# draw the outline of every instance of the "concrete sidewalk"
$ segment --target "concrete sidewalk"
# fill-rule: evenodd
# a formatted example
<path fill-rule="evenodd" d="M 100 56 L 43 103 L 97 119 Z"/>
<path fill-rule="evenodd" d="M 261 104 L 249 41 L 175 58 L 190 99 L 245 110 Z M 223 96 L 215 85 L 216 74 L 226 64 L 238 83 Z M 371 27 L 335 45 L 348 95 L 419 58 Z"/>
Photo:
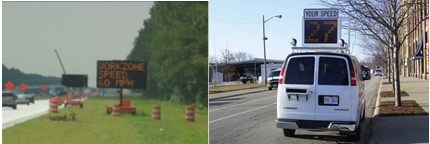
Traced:
<path fill-rule="evenodd" d="M 411 143 L 429 143 L 429 115 L 405 116 L 379 117 L 376 111 L 374 118 L 373 124 L 375 124 L 369 143 Z M 402 97 L 402 101 L 405 100 L 415 100 L 428 114 L 429 108 L 429 83 L 428 81 L 410 77 L 400 77 L 400 81 L 401 91 L 406 91 L 411 97 Z M 387 91 L 392 91 L 392 84 L 383 84 L 380 88 L 380 92 Z M 390 98 L 381 98 L 380 101 L 395 101 L 394 97 Z M 388 82 L 388 79 L 382 79 L 382 83 Z M 378 93 L 378 98 L 380 98 L 379 95 Z"/>
<path fill-rule="evenodd" d="M 209 101 L 212 100 L 224 98 L 236 96 L 259 92 L 268 91 L 267 87 L 263 86 L 265 87 L 252 88 L 250 89 L 238 90 L 234 91 L 224 92 L 213 94 L 209 94 Z M 274 90 L 276 90 L 275 88 Z"/>

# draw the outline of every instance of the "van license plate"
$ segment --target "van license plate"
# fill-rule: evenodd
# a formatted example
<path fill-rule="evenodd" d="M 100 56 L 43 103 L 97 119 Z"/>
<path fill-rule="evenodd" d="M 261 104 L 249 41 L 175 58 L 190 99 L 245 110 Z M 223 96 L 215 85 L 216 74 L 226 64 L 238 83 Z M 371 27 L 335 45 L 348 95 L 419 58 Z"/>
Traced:
<path fill-rule="evenodd" d="M 324 96 L 324 104 L 335 105 L 339 104 L 338 103 L 338 97 L 336 96 Z"/>

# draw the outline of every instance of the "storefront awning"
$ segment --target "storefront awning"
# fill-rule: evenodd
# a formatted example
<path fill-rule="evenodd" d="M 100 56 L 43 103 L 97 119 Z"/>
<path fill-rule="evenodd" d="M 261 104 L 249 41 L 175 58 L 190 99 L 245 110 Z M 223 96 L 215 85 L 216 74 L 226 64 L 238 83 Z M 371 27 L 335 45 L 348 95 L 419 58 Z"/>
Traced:
<path fill-rule="evenodd" d="M 423 44 L 423 36 L 424 32 L 422 32 L 420 36 L 418 44 L 416 50 L 417 50 L 412 56 L 410 59 L 410 60 L 414 60 L 423 59 L 423 50 L 422 52 Z"/>

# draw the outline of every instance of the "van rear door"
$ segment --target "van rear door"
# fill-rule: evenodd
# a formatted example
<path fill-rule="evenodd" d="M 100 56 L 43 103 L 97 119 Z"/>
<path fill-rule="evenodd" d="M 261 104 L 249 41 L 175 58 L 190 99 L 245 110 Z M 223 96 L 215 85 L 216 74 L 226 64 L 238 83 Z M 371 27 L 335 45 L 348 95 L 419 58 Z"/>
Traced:
<path fill-rule="evenodd" d="M 307 120 L 315 120 L 315 104 L 316 100 L 315 95 L 315 63 L 316 55 L 299 55 L 297 56 L 293 56 L 288 59 L 285 67 L 285 71 L 284 80 L 282 84 L 278 85 L 278 96 L 277 100 L 278 118 L 294 119 Z"/>
<path fill-rule="evenodd" d="M 317 63 L 318 67 L 317 73 L 316 92 L 316 99 L 315 103 L 316 107 L 315 112 L 315 116 L 317 120 L 338 121 L 348 121 L 351 117 L 351 111 L 352 100 L 354 96 L 351 91 L 352 89 L 350 85 L 350 72 L 346 58 L 342 56 L 326 55 L 319 55 Z"/>

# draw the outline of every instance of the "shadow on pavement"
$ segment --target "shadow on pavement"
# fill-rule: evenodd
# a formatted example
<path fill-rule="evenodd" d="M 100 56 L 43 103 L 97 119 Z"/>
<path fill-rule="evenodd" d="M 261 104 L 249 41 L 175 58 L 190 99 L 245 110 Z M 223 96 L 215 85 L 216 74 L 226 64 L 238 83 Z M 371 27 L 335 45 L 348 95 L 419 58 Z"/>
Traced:
<path fill-rule="evenodd" d="M 218 106 L 228 104 L 232 102 L 212 102 L 214 103 L 209 103 L 209 106 Z"/>
<path fill-rule="evenodd" d="M 294 135 L 293 139 L 294 138 L 306 139 L 313 140 L 317 140 L 330 141 L 334 141 L 338 143 L 351 143 L 352 141 L 345 135 L 332 136 L 330 135 L 304 135 L 298 134 L 300 135 Z"/>
<path fill-rule="evenodd" d="M 215 102 L 216 101 L 226 101 L 237 100 L 244 99 L 242 98 L 228 98 L 224 99 L 219 99 L 211 100 Z"/>

